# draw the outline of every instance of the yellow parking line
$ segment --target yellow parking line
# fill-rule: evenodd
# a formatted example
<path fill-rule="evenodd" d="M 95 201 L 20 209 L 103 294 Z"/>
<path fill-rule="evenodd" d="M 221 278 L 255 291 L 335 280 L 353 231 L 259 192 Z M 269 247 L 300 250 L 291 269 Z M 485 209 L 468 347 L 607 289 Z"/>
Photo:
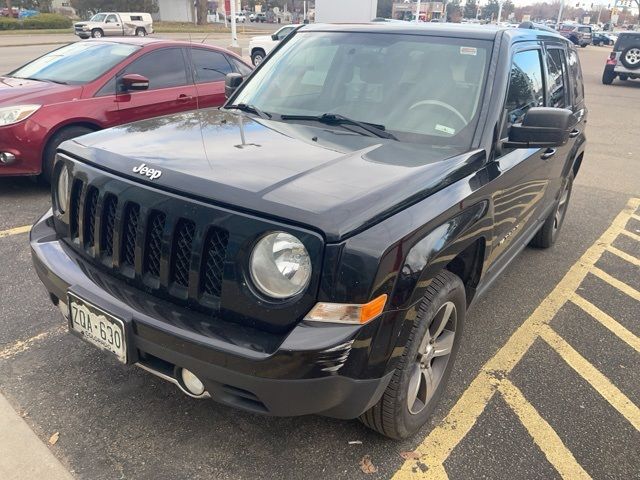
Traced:
<path fill-rule="evenodd" d="M 638 430 L 640 431 L 640 409 L 627 397 L 604 375 L 599 371 L 554 331 L 548 326 L 544 326 L 541 331 L 541 336 L 560 356 L 604 398 Z"/>
<path fill-rule="evenodd" d="M 602 280 L 608 283 L 629 296 L 640 302 L 640 292 L 636 290 L 632 287 L 610 275 L 604 271 L 599 268 L 594 266 L 591 272 Z"/>
<path fill-rule="evenodd" d="M 624 260 L 637 266 L 640 266 L 640 259 L 625 252 L 613 246 L 609 246 L 608 250 L 612 253 Z"/>
<path fill-rule="evenodd" d="M 624 230 L 620 232 L 632 239 L 640 242 L 640 235 L 638 235 L 625 229 Z"/>
<path fill-rule="evenodd" d="M 640 221 L 640 215 L 636 214 L 632 214 L 631 217 L 632 218 L 636 220 Z"/>
<path fill-rule="evenodd" d="M 495 392 L 501 381 L 521 359 L 538 336 L 540 331 L 556 314 L 576 290 L 607 247 L 611 244 L 624 228 L 630 216 L 640 205 L 640 199 L 634 197 L 614 220 L 612 224 L 569 270 L 565 276 L 522 325 L 515 331 L 507 342 L 481 369 L 477 377 L 473 380 L 442 422 L 414 449 L 420 456 L 419 460 L 407 460 L 394 475 L 394 479 L 423 478 L 428 476 L 416 465 L 420 464 L 428 470 L 443 464 L 453 450 L 472 428 Z"/>
<path fill-rule="evenodd" d="M 31 227 L 29 224 L 28 226 L 24 226 L 10 229 L 2 231 L 0 231 L 0 238 L 2 238 L 18 234 L 26 233 L 30 231 Z"/>
<path fill-rule="evenodd" d="M 582 468 L 573 455 L 553 429 L 527 400 L 519 389 L 509 380 L 505 379 L 500 383 L 499 390 L 507 403 L 516 414 L 534 441 L 550 462 L 563 478 L 572 479 L 591 479 L 590 475 Z"/>
<path fill-rule="evenodd" d="M 571 301 L 599 322 L 626 343 L 638 352 L 640 352 L 640 338 L 639 338 L 606 313 L 590 302 L 577 294 L 576 294 L 572 296 Z"/>
<path fill-rule="evenodd" d="M 43 332 L 28 339 L 17 341 L 1 350 L 0 351 L 0 358 L 5 360 L 10 358 L 29 349 L 34 344 L 52 335 L 61 333 L 61 332 L 65 331 L 65 327 L 60 326 L 51 330 Z"/>

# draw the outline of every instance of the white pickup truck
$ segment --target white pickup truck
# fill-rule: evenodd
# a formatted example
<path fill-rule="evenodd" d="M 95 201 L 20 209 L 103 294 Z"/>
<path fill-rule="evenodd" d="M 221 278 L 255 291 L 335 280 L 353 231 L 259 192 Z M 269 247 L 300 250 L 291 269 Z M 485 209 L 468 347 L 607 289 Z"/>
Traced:
<path fill-rule="evenodd" d="M 84 39 L 88 37 L 99 38 L 106 36 L 144 36 L 153 33 L 153 21 L 151 15 L 147 13 L 126 13 L 104 12 L 95 15 L 88 21 L 75 23 L 74 28 L 75 34 Z"/>
<path fill-rule="evenodd" d="M 272 35 L 259 36 L 251 37 L 249 45 L 250 53 L 253 65 L 257 67 L 264 59 L 268 53 L 293 31 L 300 27 L 300 25 L 286 25 L 281 28 Z"/>

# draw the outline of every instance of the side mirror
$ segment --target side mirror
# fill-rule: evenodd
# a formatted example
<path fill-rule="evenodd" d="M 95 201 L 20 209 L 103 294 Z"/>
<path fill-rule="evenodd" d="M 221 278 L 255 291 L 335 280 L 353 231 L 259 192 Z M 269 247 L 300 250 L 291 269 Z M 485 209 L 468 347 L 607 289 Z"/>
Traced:
<path fill-rule="evenodd" d="M 528 110 L 521 124 L 515 124 L 510 127 L 508 140 L 502 144 L 507 148 L 546 148 L 562 146 L 568 142 L 571 125 L 572 112 L 568 109 L 545 107 L 533 107 Z"/>
<path fill-rule="evenodd" d="M 123 76 L 120 80 L 123 91 L 143 91 L 149 89 L 149 79 L 141 75 L 137 74 L 128 74 Z"/>
<path fill-rule="evenodd" d="M 278 41 L 279 39 L 277 34 L 273 34 L 272 33 L 271 38 L 273 41 Z"/>
<path fill-rule="evenodd" d="M 226 74 L 225 81 L 225 97 L 227 98 L 231 97 L 234 92 L 242 83 L 244 79 L 242 75 L 234 72 L 235 73 L 230 73 Z"/>

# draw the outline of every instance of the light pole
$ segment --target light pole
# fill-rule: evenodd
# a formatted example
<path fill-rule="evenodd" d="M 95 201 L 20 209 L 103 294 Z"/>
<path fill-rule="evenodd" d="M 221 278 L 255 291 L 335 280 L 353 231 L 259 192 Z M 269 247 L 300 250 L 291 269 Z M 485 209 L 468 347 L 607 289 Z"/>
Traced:
<path fill-rule="evenodd" d="M 499 1 L 499 8 L 497 16 L 497 20 L 496 24 L 499 25 L 501 20 L 502 11 L 503 7 L 503 1 Z"/>
<path fill-rule="evenodd" d="M 416 18 L 415 22 L 418 23 L 419 23 L 420 14 L 421 0 L 417 0 L 416 14 Z"/>
<path fill-rule="evenodd" d="M 230 3 L 231 27 L 231 32 L 232 40 L 231 47 L 235 48 L 239 48 L 236 26 L 236 0 L 231 0 Z"/>
<path fill-rule="evenodd" d="M 558 30 L 561 22 L 562 21 L 562 17 L 564 5 L 564 0 L 561 0 L 561 2 L 558 16 L 556 24 L 556 30 Z"/>

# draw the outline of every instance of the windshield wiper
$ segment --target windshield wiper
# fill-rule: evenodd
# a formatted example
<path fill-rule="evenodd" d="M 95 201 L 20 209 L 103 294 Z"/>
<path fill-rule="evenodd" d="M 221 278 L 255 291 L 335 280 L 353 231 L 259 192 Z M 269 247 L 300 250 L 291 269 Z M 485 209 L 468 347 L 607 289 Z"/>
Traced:
<path fill-rule="evenodd" d="M 68 83 L 67 82 L 49 79 L 40 78 L 32 77 L 11 77 L 14 78 L 23 79 L 28 80 L 46 82 L 60 84 L 64 85 L 68 85 Z"/>
<path fill-rule="evenodd" d="M 387 139 L 398 140 L 394 135 L 387 131 L 384 125 L 377 124 L 355 120 L 339 114 L 331 113 L 326 113 L 319 115 L 282 115 L 281 120 L 306 120 L 317 121 L 322 123 L 338 125 L 343 124 L 348 124 L 357 126 L 371 134 L 378 137 Z"/>
<path fill-rule="evenodd" d="M 234 104 L 224 107 L 226 109 L 235 109 L 241 111 L 257 114 L 261 118 L 266 119 L 270 119 L 273 117 L 270 113 L 262 111 L 261 109 L 253 105 L 249 105 L 242 103 Z"/>

